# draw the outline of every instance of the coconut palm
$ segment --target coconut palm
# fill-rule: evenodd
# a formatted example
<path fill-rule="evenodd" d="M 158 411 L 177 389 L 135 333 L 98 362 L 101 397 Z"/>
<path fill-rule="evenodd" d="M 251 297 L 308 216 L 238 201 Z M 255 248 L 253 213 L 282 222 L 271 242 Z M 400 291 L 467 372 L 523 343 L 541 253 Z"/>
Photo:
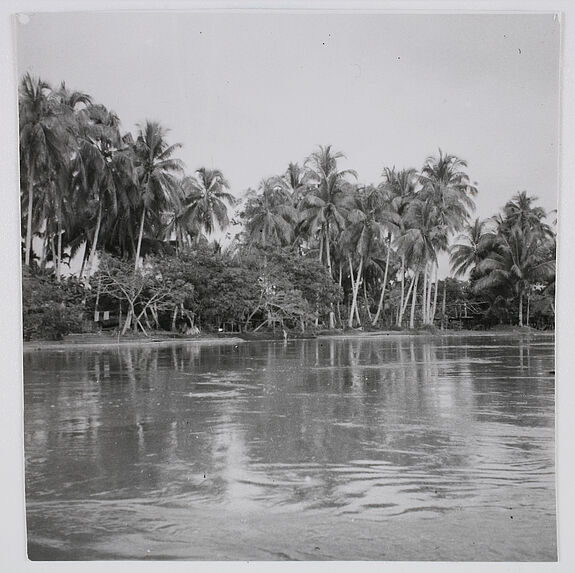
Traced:
<path fill-rule="evenodd" d="M 132 153 L 122 140 L 119 129 L 119 120 L 116 114 L 108 110 L 103 105 L 90 105 L 79 114 L 78 152 L 76 162 L 76 177 L 85 191 L 83 199 L 86 204 L 87 216 L 86 226 L 89 230 L 86 234 L 86 241 L 90 248 L 86 269 L 88 276 L 93 265 L 102 229 L 109 230 L 121 207 L 126 203 L 122 199 L 126 185 L 135 185 L 135 177 Z"/>
<path fill-rule="evenodd" d="M 183 170 L 183 162 L 172 155 L 180 148 L 181 144 L 168 145 L 165 138 L 168 131 L 156 122 L 147 121 L 144 125 L 140 126 L 138 136 L 134 146 L 134 151 L 136 159 L 136 170 L 139 193 L 137 208 L 140 220 L 135 258 L 135 268 L 138 268 L 144 230 L 147 218 L 156 222 L 160 221 L 165 212 L 169 210 L 173 211 L 178 202 L 178 184 L 175 175 Z"/>
<path fill-rule="evenodd" d="M 492 246 L 495 235 L 492 231 L 488 230 L 486 222 L 478 218 L 464 226 L 464 232 L 457 237 L 455 243 L 449 248 L 451 269 L 455 277 L 460 277 L 466 274 L 468 271 L 473 270 L 486 255 Z"/>
<path fill-rule="evenodd" d="M 555 259 L 548 241 L 542 240 L 540 234 L 531 230 L 524 231 L 518 226 L 514 226 L 509 230 L 504 229 L 498 232 L 492 251 L 477 265 L 478 272 L 482 275 L 473 286 L 476 293 L 486 289 L 508 289 L 517 297 L 518 309 L 518 325 L 523 327 L 523 308 L 524 298 L 535 283 L 548 281 L 553 279 L 555 272 Z"/>
<path fill-rule="evenodd" d="M 294 237 L 295 227 L 298 221 L 298 212 L 292 205 L 291 196 L 284 183 L 275 177 L 262 180 L 257 193 L 253 191 L 248 192 L 248 198 L 243 215 L 246 221 L 246 229 L 249 243 L 265 247 L 270 245 L 285 246 L 291 243 Z"/>
<path fill-rule="evenodd" d="M 430 301 L 429 294 L 426 289 L 429 266 L 437 263 L 437 251 L 446 247 L 448 238 L 446 227 L 438 222 L 437 209 L 430 201 L 423 201 L 415 198 L 410 204 L 404 219 L 405 228 L 403 232 L 396 240 L 397 247 L 412 271 L 412 280 L 407 295 L 400 313 L 400 324 L 409 300 L 410 293 L 413 293 L 410 321 L 410 328 L 414 328 L 414 317 L 417 289 L 421 272 L 424 271 L 423 307 L 423 319 L 426 324 L 430 319 L 429 313 Z"/>
<path fill-rule="evenodd" d="M 381 190 L 376 188 L 359 189 L 355 198 L 355 208 L 349 212 L 346 226 L 341 235 L 340 240 L 344 251 L 347 255 L 352 285 L 352 302 L 349 319 L 349 327 L 352 327 L 357 304 L 357 297 L 360 286 L 364 280 L 365 269 L 374 256 L 382 252 L 383 246 L 388 228 L 380 218 L 383 200 Z M 357 258 L 359 262 L 356 276 L 354 276 L 353 263 L 353 258 Z"/>
<path fill-rule="evenodd" d="M 30 265 L 32 242 L 32 237 L 34 230 L 34 193 L 36 188 L 44 182 L 44 189 L 46 181 L 53 181 L 55 172 L 65 164 L 68 158 L 68 138 L 60 118 L 60 113 L 57 100 L 49 84 L 38 78 L 33 78 L 30 74 L 26 74 L 21 81 L 19 89 L 20 155 L 22 170 L 21 180 L 24 185 L 23 194 L 27 208 L 25 248 L 25 264 Z"/>
<path fill-rule="evenodd" d="M 411 203 L 414 199 L 419 185 L 419 176 L 414 168 L 398 170 L 394 167 L 392 168 L 384 168 L 383 174 L 384 180 L 382 185 L 388 197 L 389 205 L 389 211 L 396 216 L 397 227 L 392 234 L 392 237 L 388 236 L 388 246 L 392 247 L 394 239 L 404 234 L 408 226 L 408 210 Z M 401 295 L 399 305 L 400 311 L 404 304 L 405 294 L 405 283 L 406 263 L 404 254 L 399 251 L 401 257 L 400 280 L 401 281 L 400 288 Z M 400 313 L 399 311 L 397 326 L 400 326 Z"/>
<path fill-rule="evenodd" d="M 372 196 L 374 217 L 385 233 L 384 248 L 386 254 L 380 295 L 376 312 L 372 320 L 372 326 L 376 325 L 382 312 L 385 293 L 389 271 L 392 248 L 392 240 L 393 236 L 398 234 L 401 227 L 401 217 L 393 201 L 395 196 L 391 188 L 386 184 L 381 184 L 375 191 Z"/>
<path fill-rule="evenodd" d="M 467 162 L 452 155 L 444 154 L 440 148 L 438 157 L 432 156 L 428 157 L 422 170 L 419 179 L 422 186 L 419 197 L 424 200 L 431 200 L 437 206 L 439 222 L 447 227 L 449 232 L 459 231 L 468 219 L 469 213 L 475 206 L 472 197 L 477 194 L 477 187 L 471 183 L 465 170 Z"/>
<path fill-rule="evenodd" d="M 311 189 L 303 199 L 300 206 L 302 222 L 302 229 L 309 237 L 319 233 L 320 239 L 319 260 L 323 260 L 323 247 L 325 247 L 325 257 L 330 276 L 332 275 L 332 269 L 330 245 L 333 238 L 332 235 L 344 228 L 347 214 L 352 206 L 353 200 L 353 190 L 346 180 L 347 175 L 357 178 L 355 170 L 346 170 L 338 171 L 337 166 L 338 159 L 345 157 L 341 152 L 333 153 L 330 145 L 321 147 L 312 153 L 306 161 L 306 165 L 310 170 Z"/>
<path fill-rule="evenodd" d="M 503 212 L 503 227 L 508 229 L 513 226 L 517 226 L 525 232 L 530 231 L 538 233 L 542 236 L 550 236 L 553 234 L 550 226 L 543 221 L 547 216 L 546 212 L 542 207 L 532 205 L 538 197 L 529 196 L 523 191 L 514 196 L 504 207 Z"/>
<path fill-rule="evenodd" d="M 183 194 L 182 205 L 175 217 L 181 244 L 184 231 L 191 237 L 198 237 L 203 231 L 210 235 L 218 227 L 223 230 L 229 225 L 228 208 L 227 204 L 231 206 L 235 204 L 235 197 L 228 192 L 229 184 L 219 169 L 209 169 L 202 167 L 192 177 L 185 177 L 182 181 L 182 188 Z"/>
<path fill-rule="evenodd" d="M 292 163 L 290 162 L 282 178 L 291 195 L 292 204 L 297 207 L 305 195 L 308 188 L 309 172 L 297 163 Z"/>
<path fill-rule="evenodd" d="M 463 160 L 453 155 L 443 153 L 440 148 L 438 157 L 432 156 L 428 157 L 419 177 L 421 188 L 418 195 L 421 200 L 430 202 L 435 208 L 435 213 L 437 224 L 443 226 L 448 234 L 460 231 L 468 220 L 469 214 L 475 207 L 473 199 L 477 192 L 476 186 L 471 183 L 466 171 L 467 163 Z M 432 322 L 437 299 L 437 260 L 435 262 L 426 266 L 424 277 L 424 289 L 428 287 L 428 291 L 424 298 L 427 306 L 424 310 L 425 322 Z M 435 245 L 439 252 L 447 250 L 447 241 L 442 242 L 444 243 Z M 431 291 L 434 283 L 436 285 L 433 309 L 431 312 Z M 432 273 L 435 273 L 435 281 L 433 281 Z"/>

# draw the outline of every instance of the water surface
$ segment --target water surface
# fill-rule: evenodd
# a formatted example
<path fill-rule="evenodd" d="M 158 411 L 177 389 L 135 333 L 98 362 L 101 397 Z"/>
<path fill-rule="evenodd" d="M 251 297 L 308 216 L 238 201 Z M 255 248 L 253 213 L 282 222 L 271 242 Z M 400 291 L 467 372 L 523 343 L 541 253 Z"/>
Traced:
<path fill-rule="evenodd" d="M 24 354 L 27 518 L 31 559 L 201 559 L 554 560 L 556 556 L 554 444 L 554 338 L 544 335 L 527 337 L 493 336 L 415 338 L 405 337 L 329 338 L 306 341 L 253 342 L 236 345 L 111 348 L 37 351 Z"/>

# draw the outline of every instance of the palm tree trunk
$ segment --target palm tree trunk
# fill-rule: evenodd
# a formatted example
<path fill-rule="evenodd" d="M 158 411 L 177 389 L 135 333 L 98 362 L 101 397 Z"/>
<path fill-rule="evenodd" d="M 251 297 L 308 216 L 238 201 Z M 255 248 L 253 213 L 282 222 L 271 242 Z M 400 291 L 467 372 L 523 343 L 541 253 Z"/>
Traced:
<path fill-rule="evenodd" d="M 47 253 L 48 247 L 48 240 L 47 225 L 47 221 L 45 224 L 45 230 L 43 238 L 42 253 L 41 252 L 40 267 L 43 272 L 44 271 L 46 266 Z"/>
<path fill-rule="evenodd" d="M 364 277 L 363 284 L 363 291 L 365 304 L 368 317 L 370 321 L 372 320 L 372 316 L 367 295 L 367 290 L 365 278 Z"/>
<path fill-rule="evenodd" d="M 400 308 L 400 312 L 398 321 L 397 325 L 401 327 L 403 320 L 404 315 L 408 304 L 411 292 L 415 282 L 416 276 L 419 272 L 418 270 L 414 275 L 412 279 L 406 296 L 401 307 Z"/>
<path fill-rule="evenodd" d="M 100 200 L 97 222 L 93 240 L 90 251 L 90 253 L 86 267 L 86 271 L 88 278 L 89 276 L 94 262 L 101 224 L 102 216 L 102 204 Z"/>
<path fill-rule="evenodd" d="M 424 278 L 422 296 L 422 307 L 421 311 L 423 324 L 427 324 L 428 320 L 427 319 L 427 297 L 428 291 L 427 287 L 428 279 L 428 271 L 429 263 L 426 263 L 423 273 L 424 274 Z"/>
<path fill-rule="evenodd" d="M 30 264 L 31 253 L 32 233 L 33 206 L 34 184 L 34 169 L 31 167 L 28 174 L 28 203 L 27 224 L 26 231 L 25 254 L 25 265 L 29 266 Z"/>
<path fill-rule="evenodd" d="M 136 252 L 135 259 L 135 270 L 137 270 L 139 265 L 139 260 L 141 248 L 142 239 L 143 235 L 144 224 L 146 212 L 146 211 L 144 207 L 142 214 L 142 215 L 139 232 Z"/>
<path fill-rule="evenodd" d="M 443 330 L 447 324 L 446 307 L 446 282 L 444 279 L 444 287 L 442 305 L 442 313 L 441 326 Z"/>
<path fill-rule="evenodd" d="M 415 309 L 417 294 L 417 290 L 419 275 L 419 271 L 417 271 L 415 277 L 415 284 L 413 289 L 412 298 L 412 303 L 410 317 L 410 329 L 414 330 L 414 325 Z"/>
<path fill-rule="evenodd" d="M 324 232 L 320 233 L 319 242 L 319 260 L 320 264 L 322 262 L 323 254 L 323 233 Z"/>
<path fill-rule="evenodd" d="M 55 240 L 54 236 L 51 232 L 49 241 L 50 243 L 50 250 L 52 258 L 52 263 L 54 267 L 54 270 L 56 270 L 56 264 L 57 252 Z"/>
<path fill-rule="evenodd" d="M 59 218 L 57 227 L 58 231 L 57 248 L 58 251 L 57 256 L 56 279 L 59 283 L 61 279 L 61 274 L 62 252 L 62 228 L 60 219 Z"/>
<path fill-rule="evenodd" d="M 401 290 L 400 307 L 400 311 L 398 317 L 397 326 L 400 327 L 403 319 L 404 310 L 402 310 L 404 306 L 404 302 L 405 272 L 405 258 L 402 254 L 401 265 Z M 408 297 L 409 299 L 409 294 Z"/>
<path fill-rule="evenodd" d="M 523 325 L 523 294 L 524 293 L 520 292 L 519 299 L 519 326 L 522 327 Z"/>
<path fill-rule="evenodd" d="M 326 255 L 330 279 L 332 276 L 331 254 L 330 252 L 329 227 L 329 226 L 326 222 L 325 232 L 326 234 L 325 239 L 326 251 Z"/>
<path fill-rule="evenodd" d="M 525 324 L 528 328 L 529 327 L 530 317 L 530 295 L 528 291 L 527 296 L 527 300 L 526 319 Z"/>
<path fill-rule="evenodd" d="M 338 322 L 340 326 L 342 325 L 341 310 L 341 304 L 338 296 L 337 308 L 336 306 L 337 312 L 337 314 Z M 342 265 L 340 260 L 339 265 L 339 277 L 338 282 L 340 289 L 342 285 Z"/>
<path fill-rule="evenodd" d="M 433 325 L 436 312 L 437 305 L 438 287 L 438 265 L 436 262 L 435 269 L 435 285 L 434 296 L 432 312 L 431 317 L 431 322 Z"/>
<path fill-rule="evenodd" d="M 361 276 L 363 265 L 363 257 L 361 257 L 359 266 L 355 281 L 353 281 L 352 294 L 352 306 L 350 311 L 349 322 L 349 327 L 352 328 L 353 326 L 353 320 L 357 307 L 357 297 L 360 285 Z M 350 270 L 353 280 L 353 268 L 351 258 L 351 256 L 348 256 Z"/>
<path fill-rule="evenodd" d="M 383 303 L 386 286 L 388 273 L 389 264 L 390 256 L 390 246 L 388 243 L 388 249 L 386 259 L 386 263 L 385 267 L 383 283 L 377 310 L 374 318 L 372 322 L 372 326 L 375 326 L 379 318 L 383 308 Z"/>
<path fill-rule="evenodd" d="M 351 259 L 351 258 L 348 254 L 348 258 L 350 273 L 350 277 L 352 289 L 352 301 L 353 299 L 353 294 L 355 291 L 355 281 L 352 264 Z M 348 320 L 350 328 L 352 327 L 353 322 L 354 310 L 353 303 L 352 303 L 349 308 L 349 315 Z"/>
<path fill-rule="evenodd" d="M 433 279 L 434 265 L 430 262 L 429 271 L 428 287 L 427 304 L 426 319 L 429 324 L 433 324 L 432 313 L 432 306 L 431 308 L 432 295 Z"/>

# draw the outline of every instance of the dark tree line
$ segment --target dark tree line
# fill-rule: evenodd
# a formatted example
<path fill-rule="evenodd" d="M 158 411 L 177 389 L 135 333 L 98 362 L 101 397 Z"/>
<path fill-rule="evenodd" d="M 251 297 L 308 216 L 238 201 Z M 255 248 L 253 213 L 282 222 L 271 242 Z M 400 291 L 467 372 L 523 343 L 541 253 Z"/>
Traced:
<path fill-rule="evenodd" d="M 85 318 L 104 304 L 121 314 L 121 331 L 137 330 L 218 329 L 225 325 L 242 330 L 332 328 L 414 328 L 448 324 L 449 296 L 479 305 L 481 326 L 500 323 L 530 324 L 544 316 L 547 324 L 554 314 L 555 234 L 545 221 L 546 213 L 524 191 L 511 198 L 500 214 L 486 221 L 470 221 L 477 189 L 468 176 L 466 161 L 441 151 L 427 158 L 420 170 L 384 168 L 379 184 L 360 185 L 356 171 L 339 167 L 345 155 L 321 145 L 300 164 L 291 162 L 284 173 L 264 178 L 256 189 L 249 189 L 238 202 L 221 170 L 201 167 L 190 176 L 177 155 L 181 145 L 168 143 L 168 131 L 155 121 L 142 122 L 136 134 L 121 133 L 119 117 L 86 94 L 69 90 L 63 82 L 57 89 L 26 74 L 20 84 L 20 147 L 25 316 L 42 316 L 41 294 L 50 280 L 63 292 L 84 284 L 84 296 L 58 302 L 75 306 Z M 454 275 L 465 279 L 456 290 L 437 278 L 439 254 L 449 252 Z M 230 208 L 238 207 L 235 221 L 242 229 L 226 247 L 208 238 L 230 226 Z M 62 269 L 75 256 L 83 260 L 78 277 L 63 280 Z M 65 325 L 58 332 L 86 328 L 87 324 Z M 37 323 L 27 336 L 43 336 Z M 27 301 L 25 289 L 32 285 L 35 296 Z M 55 315 L 46 311 L 47 329 Z"/>

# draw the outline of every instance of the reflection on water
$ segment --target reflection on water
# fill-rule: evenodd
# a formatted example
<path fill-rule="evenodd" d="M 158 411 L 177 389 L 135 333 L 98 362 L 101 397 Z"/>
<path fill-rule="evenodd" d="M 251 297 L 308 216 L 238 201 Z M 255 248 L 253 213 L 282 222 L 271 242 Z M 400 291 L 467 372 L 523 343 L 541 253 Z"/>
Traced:
<path fill-rule="evenodd" d="M 415 559 L 546 560 L 555 558 L 553 337 L 543 336 L 524 339 L 490 336 L 430 338 L 385 337 L 249 343 L 239 345 L 151 347 L 25 353 L 25 427 L 27 506 L 31 557 L 40 559 L 141 558 L 256 559 Z"/>

